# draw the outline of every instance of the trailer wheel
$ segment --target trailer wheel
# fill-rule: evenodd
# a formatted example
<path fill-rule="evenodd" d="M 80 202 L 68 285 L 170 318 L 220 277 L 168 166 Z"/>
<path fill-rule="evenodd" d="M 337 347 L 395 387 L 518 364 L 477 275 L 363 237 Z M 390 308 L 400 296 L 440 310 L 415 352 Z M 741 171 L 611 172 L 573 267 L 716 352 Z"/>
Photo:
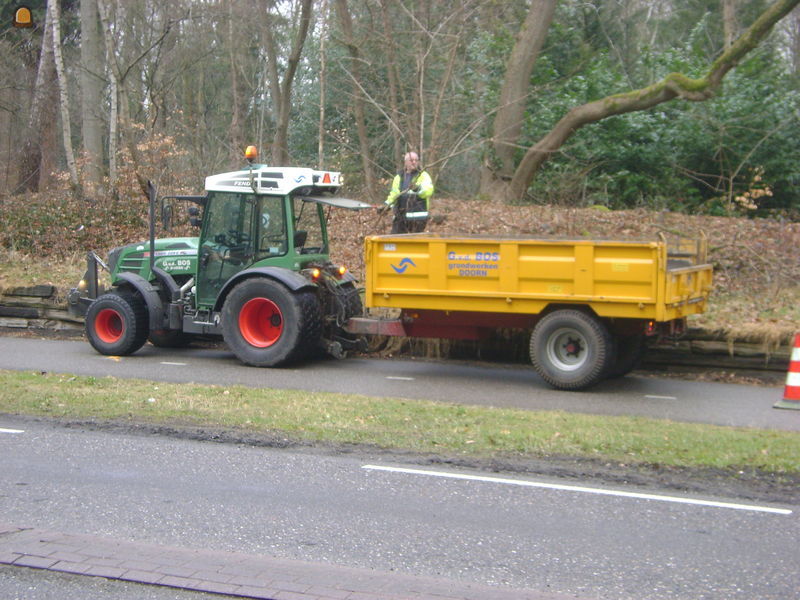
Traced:
<path fill-rule="evenodd" d="M 151 331 L 148 337 L 148 341 L 154 346 L 162 348 L 184 348 L 191 344 L 195 336 L 184 332 L 176 330 L 159 330 Z"/>
<path fill-rule="evenodd" d="M 530 354 L 532 363 L 539 374 L 548 384 L 557 389 L 566 390 L 578 390 L 586 388 L 600 381 L 607 373 L 613 354 L 613 341 L 606 327 L 597 318 L 577 310 L 566 309 L 556 311 L 542 318 L 535 327 L 530 339 Z"/>
<path fill-rule="evenodd" d="M 320 336 L 319 310 L 315 295 L 310 292 L 293 293 L 278 282 L 263 278 L 247 279 L 235 287 L 226 300 L 222 312 L 222 326 L 225 342 L 243 363 L 261 367 L 278 366 L 299 358 L 305 354 L 314 336 Z"/>
<path fill-rule="evenodd" d="M 132 354 L 142 347 L 147 340 L 149 329 L 147 310 L 144 300 L 138 295 L 127 292 L 119 291 L 101 295 L 89 306 L 85 321 L 85 332 L 90 343 L 100 354 L 121 356 Z"/>
<path fill-rule="evenodd" d="M 626 375 L 640 365 L 646 350 L 646 336 L 639 334 L 633 335 L 620 335 L 614 336 L 614 343 L 616 350 L 615 356 L 606 374 L 606 378 L 618 378 Z"/>

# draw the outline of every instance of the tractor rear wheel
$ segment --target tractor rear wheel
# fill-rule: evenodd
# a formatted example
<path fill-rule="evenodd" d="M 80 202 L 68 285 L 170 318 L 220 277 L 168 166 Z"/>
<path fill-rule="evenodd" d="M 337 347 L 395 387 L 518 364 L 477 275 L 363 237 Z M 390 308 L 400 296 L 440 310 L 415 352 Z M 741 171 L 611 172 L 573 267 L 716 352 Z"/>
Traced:
<path fill-rule="evenodd" d="M 340 290 L 343 296 L 344 313 L 344 320 L 345 322 L 352 317 L 358 317 L 363 316 L 363 306 L 359 292 L 359 291 L 352 282 L 348 282 L 341 285 Z"/>
<path fill-rule="evenodd" d="M 241 361 L 250 365 L 262 367 L 278 366 L 303 357 L 318 341 L 321 334 L 321 324 L 319 304 L 314 293 L 310 291 L 293 292 L 274 280 L 262 278 L 246 279 L 234 288 L 226 299 L 222 312 L 222 324 L 224 340 Z"/>
<path fill-rule="evenodd" d="M 101 354 L 122 356 L 132 354 L 142 347 L 147 340 L 149 329 L 147 310 L 144 300 L 139 295 L 124 291 L 117 291 L 102 295 L 92 302 L 86 314 L 85 331 L 90 344 Z"/>
<path fill-rule="evenodd" d="M 542 318 L 534 328 L 530 342 L 530 355 L 532 363 L 541 377 L 554 388 L 564 390 L 578 390 L 586 388 L 600 381 L 607 373 L 614 354 L 613 340 L 604 324 L 594 317 L 578 310 L 562 309 L 551 313 Z"/>

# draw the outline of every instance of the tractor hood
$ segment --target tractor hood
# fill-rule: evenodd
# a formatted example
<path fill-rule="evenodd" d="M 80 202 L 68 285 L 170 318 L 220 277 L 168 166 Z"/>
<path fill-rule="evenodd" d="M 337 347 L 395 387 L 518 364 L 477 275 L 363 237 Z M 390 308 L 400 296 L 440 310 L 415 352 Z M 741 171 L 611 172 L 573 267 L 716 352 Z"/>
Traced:
<path fill-rule="evenodd" d="M 165 271 L 174 275 L 183 274 L 190 274 L 194 272 L 198 249 L 198 237 L 181 237 L 179 238 L 167 238 L 157 239 L 155 243 L 155 264 Z M 117 272 L 131 272 L 139 274 L 149 280 L 149 267 L 150 247 L 149 242 L 140 242 L 113 249 L 109 254 L 109 266 L 114 280 Z"/>

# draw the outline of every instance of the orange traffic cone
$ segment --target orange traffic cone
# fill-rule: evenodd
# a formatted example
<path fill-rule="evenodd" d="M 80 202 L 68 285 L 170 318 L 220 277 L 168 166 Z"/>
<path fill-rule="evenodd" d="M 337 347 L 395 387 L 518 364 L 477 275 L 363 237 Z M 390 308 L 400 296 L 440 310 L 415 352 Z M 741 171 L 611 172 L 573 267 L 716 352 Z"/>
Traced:
<path fill-rule="evenodd" d="M 800 334 L 796 334 L 794 341 L 794 345 L 791 356 L 787 376 L 785 390 L 783 399 L 774 405 L 775 408 L 800 409 Z"/>

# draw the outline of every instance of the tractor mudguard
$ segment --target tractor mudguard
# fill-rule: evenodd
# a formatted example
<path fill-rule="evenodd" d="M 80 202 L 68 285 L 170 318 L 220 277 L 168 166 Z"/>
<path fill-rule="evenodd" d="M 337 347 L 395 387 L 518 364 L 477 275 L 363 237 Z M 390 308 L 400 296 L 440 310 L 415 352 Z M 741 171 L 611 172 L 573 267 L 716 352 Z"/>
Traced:
<path fill-rule="evenodd" d="M 152 286 L 148 281 L 136 273 L 126 272 L 117 273 L 117 278 L 138 291 L 142 296 L 147 306 L 148 312 L 149 330 L 162 330 L 164 317 L 163 304 L 157 289 Z M 117 283 L 118 287 L 121 284 Z"/>
<path fill-rule="evenodd" d="M 306 288 L 312 288 L 316 286 L 305 277 L 297 272 L 281 267 L 257 267 L 241 271 L 229 279 L 223 287 L 218 296 L 214 307 L 214 311 L 220 311 L 227 295 L 234 286 L 245 279 L 254 276 L 265 276 L 281 283 L 293 292 Z"/>

